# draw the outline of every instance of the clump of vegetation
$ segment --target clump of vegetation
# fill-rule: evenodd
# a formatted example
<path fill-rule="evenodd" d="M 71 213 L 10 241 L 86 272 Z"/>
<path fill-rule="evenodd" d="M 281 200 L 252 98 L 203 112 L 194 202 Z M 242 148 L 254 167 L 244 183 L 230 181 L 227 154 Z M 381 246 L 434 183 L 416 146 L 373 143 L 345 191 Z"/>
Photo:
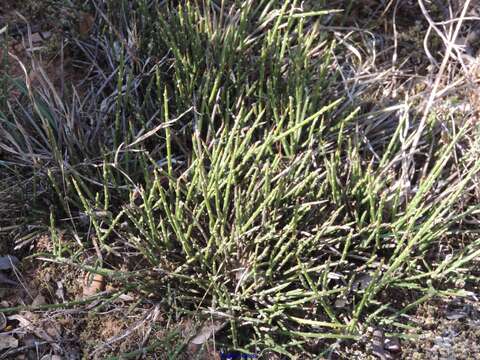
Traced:
<path fill-rule="evenodd" d="M 435 296 L 465 294 L 479 279 L 469 266 L 480 252 L 477 231 L 476 179 L 480 163 L 474 137 L 477 131 L 471 121 L 445 121 L 414 99 L 378 99 L 377 84 L 348 85 L 360 65 L 346 55 L 352 49 L 346 38 L 340 42 L 335 33 L 348 18 L 337 9 L 320 2 L 276 1 L 248 1 L 164 2 L 142 0 L 94 2 L 90 10 L 95 14 L 89 39 L 70 37 L 68 45 L 85 74 L 82 82 L 60 93 L 44 73 L 38 86 L 6 75 L 2 81 L 3 103 L 0 109 L 0 191 L 3 234 L 15 238 L 20 249 L 36 243 L 37 235 L 50 234 L 51 248 L 39 254 L 43 259 L 67 264 L 109 277 L 123 292 L 136 290 L 146 302 L 153 300 L 175 319 L 192 316 L 222 323 L 216 338 L 217 347 L 252 353 L 270 352 L 293 357 L 297 354 L 327 356 L 349 341 L 359 341 L 369 326 L 381 326 L 396 334 L 411 326 L 403 315 Z M 7 96 L 12 90 L 21 94 L 16 100 Z"/>

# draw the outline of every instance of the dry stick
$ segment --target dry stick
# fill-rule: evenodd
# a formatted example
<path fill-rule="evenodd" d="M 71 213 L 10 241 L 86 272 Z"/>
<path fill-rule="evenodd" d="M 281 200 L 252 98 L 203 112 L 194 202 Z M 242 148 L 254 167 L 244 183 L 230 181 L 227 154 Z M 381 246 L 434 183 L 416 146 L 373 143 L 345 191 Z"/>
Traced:
<path fill-rule="evenodd" d="M 476 21 L 480 20 L 480 17 L 476 16 L 467 16 L 463 17 L 460 17 L 447 20 L 434 22 L 437 25 L 449 25 L 449 24 L 461 21 Z"/>
<path fill-rule="evenodd" d="M 460 17 L 461 18 L 458 22 L 452 37 L 447 43 L 447 47 L 445 56 L 442 62 L 433 87 L 432 92 L 431 92 L 422 117 L 416 134 L 415 134 L 409 154 L 409 158 L 408 163 L 411 164 L 413 152 L 414 153 L 426 124 L 427 117 L 433 105 L 442 77 L 447 65 L 456 39 L 460 30 L 462 23 L 461 19 L 465 18 L 466 13 L 471 1 L 472 0 L 466 0 Z M 423 0 L 418 0 L 422 12 L 431 26 L 435 28 L 435 25 L 433 21 L 430 17 L 424 5 Z"/>
<path fill-rule="evenodd" d="M 121 334 L 116 336 L 111 337 L 104 342 L 104 343 L 97 347 L 91 352 L 89 354 L 90 358 L 94 358 L 94 355 L 98 354 L 98 353 L 103 351 L 107 348 L 112 346 L 114 343 L 119 341 L 129 336 L 137 330 L 149 320 L 151 314 L 159 310 L 156 306 L 148 315 L 141 320 L 136 323 L 133 327 L 130 327 L 125 331 Z"/>
<path fill-rule="evenodd" d="M 393 96 L 396 97 L 397 93 L 397 86 L 396 86 L 398 78 L 398 69 L 397 65 L 398 55 L 398 33 L 396 23 L 397 13 L 398 7 L 400 3 L 398 0 L 395 4 L 393 12 L 393 18 L 392 22 L 393 32 L 393 37 L 394 43 L 393 48 L 392 63 L 393 75 L 392 80 Z M 392 2 L 391 1 L 388 5 L 389 8 L 391 6 Z"/>

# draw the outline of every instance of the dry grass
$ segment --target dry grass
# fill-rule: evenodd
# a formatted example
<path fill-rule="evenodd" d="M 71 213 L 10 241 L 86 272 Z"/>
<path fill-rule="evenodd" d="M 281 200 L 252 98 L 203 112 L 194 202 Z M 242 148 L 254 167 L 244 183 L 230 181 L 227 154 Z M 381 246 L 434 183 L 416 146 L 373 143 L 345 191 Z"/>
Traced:
<path fill-rule="evenodd" d="M 41 353 L 65 354 L 60 345 L 70 344 L 70 352 L 88 358 L 118 355 L 134 358 L 144 351 L 154 358 L 211 357 L 228 350 L 256 354 L 263 358 L 353 357 L 372 356 L 372 327 L 387 332 L 388 337 L 402 339 L 405 357 L 420 352 L 410 340 L 413 334 L 431 335 L 451 326 L 463 333 L 462 345 L 479 337 L 459 320 L 443 319 L 438 329 L 426 328 L 425 306 L 444 315 L 435 304 L 451 300 L 478 303 L 478 169 L 478 77 L 475 2 L 366 1 L 360 6 L 351 1 L 208 1 L 204 3 L 143 1 L 89 2 L 67 7 L 51 1 L 43 19 L 41 1 L 21 8 L 23 29 L 14 41 L 30 42 L 35 23 L 49 24 L 60 18 L 43 50 L 3 53 L 10 70 L 0 83 L 0 237 L 7 239 L 3 252 L 25 257 L 23 267 L 6 275 L 25 277 L 19 292 L 32 292 L 29 282 L 41 284 L 42 305 L 33 292 L 25 302 L 14 292 L 2 311 L 12 314 L 10 331 L 30 351 L 27 335 L 43 341 Z M 85 291 L 85 272 L 95 274 L 98 285 Z M 191 339 L 206 338 L 193 348 Z M 381 348 L 384 356 L 401 356 Z M 24 351 L 11 349 L 3 357 Z"/>

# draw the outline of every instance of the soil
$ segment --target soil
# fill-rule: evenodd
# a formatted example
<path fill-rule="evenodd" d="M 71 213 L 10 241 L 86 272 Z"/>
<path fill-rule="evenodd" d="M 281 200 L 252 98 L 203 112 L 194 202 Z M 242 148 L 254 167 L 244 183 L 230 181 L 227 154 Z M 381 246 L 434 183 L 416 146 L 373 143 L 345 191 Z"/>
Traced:
<path fill-rule="evenodd" d="M 456 298 L 449 301 L 435 300 L 420 307 L 413 319 L 417 323 L 421 330 L 414 334 L 418 339 L 406 342 L 403 354 L 405 359 L 425 360 L 436 359 L 441 360 L 454 359 L 458 360 L 465 359 L 480 359 L 480 301 L 477 299 L 470 299 Z"/>
<path fill-rule="evenodd" d="M 70 53 L 70 48 L 66 45 L 66 34 L 70 31 L 82 31 L 88 33 L 91 29 L 91 17 L 85 13 L 80 13 L 80 20 L 67 10 L 50 7 L 45 8 L 45 4 L 40 5 L 35 1 L 20 2 L 4 0 L 0 9 L 0 29 L 8 24 L 8 48 L 0 48 L 0 59 L 7 59 L 7 73 L 13 78 L 20 78 L 33 88 L 40 86 L 48 88 L 50 82 L 57 92 L 63 93 L 67 84 L 79 84 L 84 77 L 87 69 L 83 69 L 81 65 L 75 62 Z M 12 89 L 12 96 L 18 96 L 19 92 Z M 9 52 L 6 57 L 5 51 Z"/>
<path fill-rule="evenodd" d="M 19 286 L 3 286 L 0 290 L 1 308 L 23 307 L 24 309 L 6 313 L 7 325 L 1 332 L 0 336 L 13 336 L 18 342 L 18 346 L 0 349 L 0 359 L 37 359 L 49 354 L 59 356 L 63 359 L 102 359 L 106 357 L 138 350 L 141 345 L 147 346 L 153 341 L 163 338 L 163 332 L 169 327 L 155 305 L 137 301 L 138 299 L 134 294 L 122 296 L 106 305 L 100 305 L 100 301 L 80 302 L 85 299 L 85 274 L 80 270 L 72 267 L 39 261 L 30 261 L 24 260 L 21 268 L 16 272 L 17 276 L 10 274 L 10 278 L 18 280 Z M 111 282 L 101 294 L 104 301 L 117 289 Z M 65 308 L 57 306 L 65 302 L 72 304 Z"/>

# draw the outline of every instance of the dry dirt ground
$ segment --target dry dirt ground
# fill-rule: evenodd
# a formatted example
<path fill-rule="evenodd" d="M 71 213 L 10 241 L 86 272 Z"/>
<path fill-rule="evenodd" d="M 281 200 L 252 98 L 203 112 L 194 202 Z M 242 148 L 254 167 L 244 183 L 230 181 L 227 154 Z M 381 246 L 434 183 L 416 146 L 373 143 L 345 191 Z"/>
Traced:
<path fill-rule="evenodd" d="M 413 341 L 409 342 L 404 351 L 404 358 L 409 359 L 480 359 L 480 302 L 476 299 L 469 300 L 461 299 L 453 299 L 449 302 L 441 301 L 433 301 L 419 308 L 414 318 L 421 330 L 417 332 L 418 339 Z"/>

